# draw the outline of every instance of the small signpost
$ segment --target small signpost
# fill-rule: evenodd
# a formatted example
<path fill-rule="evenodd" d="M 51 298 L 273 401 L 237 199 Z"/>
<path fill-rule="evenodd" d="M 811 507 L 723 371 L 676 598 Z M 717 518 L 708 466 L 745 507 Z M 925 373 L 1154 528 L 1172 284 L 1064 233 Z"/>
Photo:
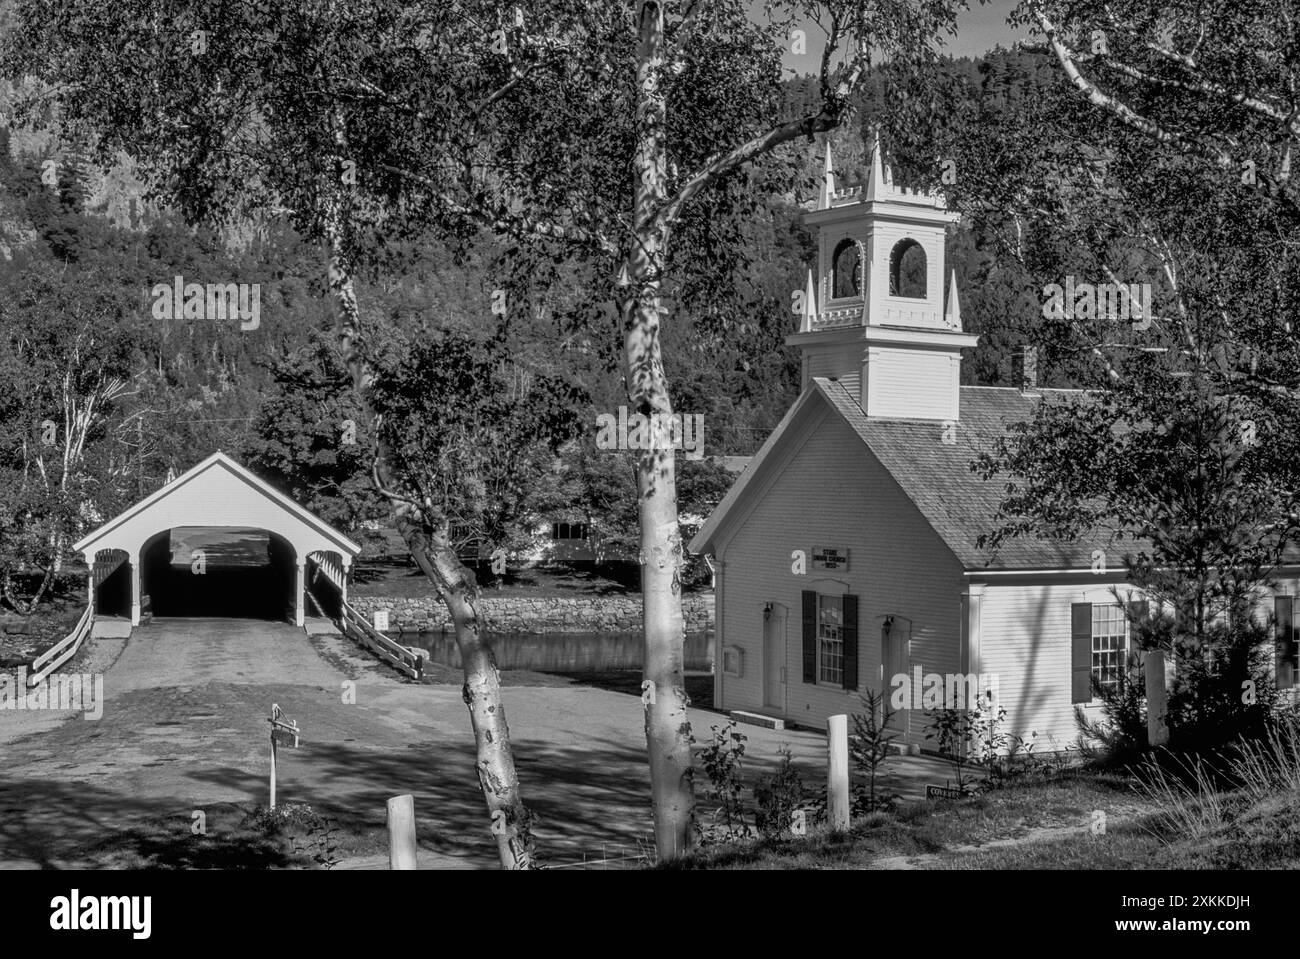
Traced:
<path fill-rule="evenodd" d="M 277 704 L 273 704 L 271 717 L 267 720 L 271 725 L 271 760 L 270 783 L 270 808 L 274 811 L 276 804 L 277 770 L 277 749 L 280 744 L 294 749 L 299 747 L 299 728 L 296 721 L 282 719 L 283 712 Z"/>
<path fill-rule="evenodd" d="M 389 610 L 375 610 L 373 614 L 373 621 L 374 629 L 379 632 L 387 632 L 389 629 Z"/>

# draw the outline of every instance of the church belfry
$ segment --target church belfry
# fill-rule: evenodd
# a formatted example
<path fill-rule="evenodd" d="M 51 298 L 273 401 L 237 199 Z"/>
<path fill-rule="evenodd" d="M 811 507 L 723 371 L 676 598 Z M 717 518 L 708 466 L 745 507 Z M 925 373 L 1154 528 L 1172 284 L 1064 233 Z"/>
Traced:
<path fill-rule="evenodd" d="M 954 271 L 945 303 L 945 231 L 958 215 L 947 210 L 941 195 L 896 187 L 882 157 L 878 136 L 872 146 L 870 174 L 865 185 L 836 189 L 829 142 L 817 209 L 807 214 L 806 222 L 817 230 L 819 258 L 815 282 L 811 279 L 798 332 L 786 340 L 802 349 L 802 387 L 814 376 L 835 377 L 856 396 L 869 416 L 905 419 L 957 420 L 959 416 L 960 348 L 976 346 L 977 335 L 963 333 Z"/>

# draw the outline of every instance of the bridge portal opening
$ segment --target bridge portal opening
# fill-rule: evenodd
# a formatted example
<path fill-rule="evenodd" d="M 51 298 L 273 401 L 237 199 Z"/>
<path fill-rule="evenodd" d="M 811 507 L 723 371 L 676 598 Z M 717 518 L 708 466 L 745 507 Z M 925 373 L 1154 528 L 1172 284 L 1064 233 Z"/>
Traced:
<path fill-rule="evenodd" d="M 118 549 L 106 549 L 97 552 L 91 568 L 91 578 L 96 615 L 129 619 L 131 614 L 131 569 L 128 552 Z"/>
<path fill-rule="evenodd" d="M 211 527 L 191 526 L 166 529 L 147 540 L 141 552 L 141 601 L 153 616 L 244 618 L 294 622 L 297 575 L 295 552 L 288 540 L 268 530 L 251 527 Z"/>

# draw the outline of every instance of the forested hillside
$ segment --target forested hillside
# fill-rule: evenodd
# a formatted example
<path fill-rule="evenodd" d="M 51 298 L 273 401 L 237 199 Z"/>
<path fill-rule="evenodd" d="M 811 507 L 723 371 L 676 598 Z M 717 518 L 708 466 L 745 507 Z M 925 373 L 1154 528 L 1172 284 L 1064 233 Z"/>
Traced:
<path fill-rule="evenodd" d="M 66 467 L 64 517 L 36 525 L 76 530 L 156 488 L 217 448 L 232 453 L 269 476 L 310 507 L 353 531 L 382 511 L 370 488 L 368 424 L 352 403 L 333 339 L 322 248 L 299 238 L 273 211 L 206 230 L 187 227 L 176 212 L 155 201 L 125 154 L 107 155 L 54 114 L 11 119 L 21 87 L 0 87 L 0 335 L 4 336 L 7 390 L 2 444 L 6 470 L 48 473 L 41 437 L 84 415 L 84 436 Z M 499 396 L 538 402 L 520 383 L 548 382 L 547 399 L 570 409 L 553 482 L 515 491 L 509 519 L 468 506 L 456 526 L 473 538 L 518 545 L 526 517 L 553 516 L 592 520 L 598 532 L 618 545 L 631 546 L 633 477 L 609 466 L 593 446 L 596 414 L 620 404 L 619 334 L 613 308 L 587 290 L 591 271 L 580 261 L 530 273 L 516 250 L 488 234 L 445 240 L 416 237 L 387 244 L 364 270 L 359 297 L 398 345 L 416 329 L 466 337 L 485 369 L 504 364 Z M 788 188 L 756 197 L 717 239 L 717 255 L 730 256 L 730 286 L 680 290 L 677 321 L 663 330 L 663 358 L 679 411 L 703 414 L 708 456 L 753 454 L 798 393 L 797 359 L 783 341 L 796 325 L 790 302 L 817 255 L 801 219 L 815 194 L 824 145 L 802 141 L 789 150 L 769 181 Z M 832 140 L 839 183 L 861 179 L 877 125 L 900 183 L 934 186 L 935 154 L 926 143 L 961 134 L 960 124 L 993 113 L 1016 115 L 1059 81 L 1038 55 L 1000 51 L 983 60 L 942 60 L 932 67 L 927 89 L 944 91 L 947 110 L 926 112 L 928 129 L 907 124 L 909 88 L 882 68 L 857 98 L 858 122 Z M 950 237 L 949 258 L 958 275 L 966 327 L 983 335 L 962 371 L 967 383 L 1009 383 L 1012 349 L 1024 342 L 1039 310 L 1035 285 L 998 254 L 997 220 L 966 212 Z M 182 280 L 256 285 L 261 292 L 259 325 L 155 316 L 153 288 Z M 705 514 L 727 485 L 708 460 L 683 465 L 683 512 Z M 816 96 L 810 77 L 785 82 L 783 109 L 793 116 Z M 447 382 L 444 403 L 478 402 Z M 493 310 L 497 290 L 510 307 Z M 45 498 L 38 512 L 58 511 Z"/>

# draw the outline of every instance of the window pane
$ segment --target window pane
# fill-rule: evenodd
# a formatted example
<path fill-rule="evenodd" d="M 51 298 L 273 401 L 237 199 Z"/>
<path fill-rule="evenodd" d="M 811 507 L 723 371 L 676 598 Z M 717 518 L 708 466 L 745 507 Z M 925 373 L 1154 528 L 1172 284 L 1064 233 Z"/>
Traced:
<path fill-rule="evenodd" d="M 843 614 L 841 597 L 818 595 L 818 681 L 840 684 L 843 679 Z"/>
<path fill-rule="evenodd" d="M 1092 605 L 1092 671 L 1095 678 L 1104 688 L 1113 689 L 1117 687 L 1125 667 L 1128 649 L 1127 620 L 1120 605 Z"/>

